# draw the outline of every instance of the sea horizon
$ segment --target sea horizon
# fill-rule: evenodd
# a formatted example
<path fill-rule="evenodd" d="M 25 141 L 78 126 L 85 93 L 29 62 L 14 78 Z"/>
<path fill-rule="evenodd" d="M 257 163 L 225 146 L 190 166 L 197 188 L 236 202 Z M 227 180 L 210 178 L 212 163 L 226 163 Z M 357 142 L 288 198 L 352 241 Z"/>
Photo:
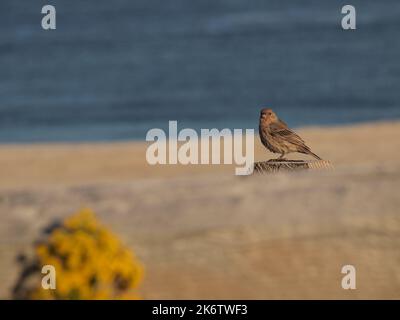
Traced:
<path fill-rule="evenodd" d="M 82 139 L 80 136 L 75 139 L 61 139 L 58 137 L 55 139 L 48 139 L 32 140 L 26 139 L 7 141 L 0 140 L 0 146 L 37 145 L 75 144 L 90 144 L 125 143 L 146 142 L 146 133 L 141 137 L 131 137 L 127 136 L 120 138 L 100 138 L 100 135 L 97 135 L 91 139 Z M 320 124 L 313 124 L 294 126 L 290 126 L 293 130 L 322 129 L 320 130 L 339 128 L 350 128 L 354 126 L 363 126 L 392 124 L 400 122 L 400 118 L 396 119 L 383 119 L 372 121 L 359 121 L 338 123 Z M 203 129 L 218 129 L 216 130 L 228 129 L 232 131 L 234 129 L 242 129 L 244 135 L 246 129 L 253 129 L 255 137 L 258 137 L 258 127 L 254 128 L 250 127 L 223 127 L 219 128 L 215 127 L 191 127 L 185 126 L 180 122 L 178 122 L 178 132 L 183 129 L 189 128 L 195 130 L 199 137 L 201 133 L 200 130 Z M 167 139 L 169 139 L 168 120 L 165 125 L 152 128 L 149 128 L 149 130 L 157 128 L 157 129 L 161 129 L 165 132 Z"/>

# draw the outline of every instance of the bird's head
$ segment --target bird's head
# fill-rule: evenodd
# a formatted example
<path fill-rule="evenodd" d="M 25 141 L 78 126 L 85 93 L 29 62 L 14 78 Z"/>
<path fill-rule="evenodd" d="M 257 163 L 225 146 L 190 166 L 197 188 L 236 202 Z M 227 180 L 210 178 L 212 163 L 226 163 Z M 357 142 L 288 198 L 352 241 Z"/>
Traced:
<path fill-rule="evenodd" d="M 260 120 L 267 123 L 271 123 L 277 121 L 278 119 L 278 118 L 275 113 L 274 113 L 272 109 L 268 108 L 263 108 L 260 112 Z"/>

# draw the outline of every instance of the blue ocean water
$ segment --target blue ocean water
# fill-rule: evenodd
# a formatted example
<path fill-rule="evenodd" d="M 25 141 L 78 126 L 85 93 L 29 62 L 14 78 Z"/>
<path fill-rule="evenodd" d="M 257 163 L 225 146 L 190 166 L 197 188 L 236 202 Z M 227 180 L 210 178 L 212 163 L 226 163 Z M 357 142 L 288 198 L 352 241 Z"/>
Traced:
<path fill-rule="evenodd" d="M 1 0 L 0 5 L 0 142 L 89 141 L 144 139 L 147 130 L 156 127 L 167 128 L 169 120 L 178 120 L 179 127 L 208 128 L 257 128 L 260 107 L 270 106 L 291 126 L 340 124 L 400 118 L 400 0 L 351 0 L 357 11 L 357 31 L 343 31 L 340 26 L 342 1 L 307 0 L 303 1 L 233 0 L 84 0 L 51 0 L 57 11 L 57 31 L 44 31 L 41 27 L 41 7 L 48 2 L 40 0 Z"/>

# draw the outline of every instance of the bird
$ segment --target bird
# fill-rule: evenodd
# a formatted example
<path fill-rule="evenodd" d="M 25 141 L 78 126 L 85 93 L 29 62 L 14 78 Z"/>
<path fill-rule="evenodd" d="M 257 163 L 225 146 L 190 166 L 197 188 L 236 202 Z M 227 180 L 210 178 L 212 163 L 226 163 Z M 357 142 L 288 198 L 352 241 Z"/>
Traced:
<path fill-rule="evenodd" d="M 276 160 L 285 160 L 285 155 L 289 153 L 296 152 L 310 155 L 319 160 L 323 160 L 319 156 L 312 152 L 301 137 L 288 127 L 288 126 L 284 121 L 280 120 L 273 110 L 269 108 L 264 108 L 260 110 L 259 130 L 259 134 L 262 144 L 270 151 L 274 153 L 280 153 L 281 155 Z"/>

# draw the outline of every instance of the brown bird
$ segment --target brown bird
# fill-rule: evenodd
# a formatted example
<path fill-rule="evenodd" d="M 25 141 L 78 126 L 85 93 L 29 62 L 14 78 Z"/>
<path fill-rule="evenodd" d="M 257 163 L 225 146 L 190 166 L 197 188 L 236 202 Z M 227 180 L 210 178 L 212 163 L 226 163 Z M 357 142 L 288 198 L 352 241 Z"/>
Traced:
<path fill-rule="evenodd" d="M 288 127 L 286 123 L 279 119 L 272 109 L 265 108 L 260 111 L 259 133 L 262 144 L 269 150 L 274 153 L 280 153 L 281 155 L 278 159 L 283 160 L 286 153 L 297 152 L 310 155 L 320 160 L 323 160 L 311 151 L 309 147 L 305 144 L 304 140 Z"/>

